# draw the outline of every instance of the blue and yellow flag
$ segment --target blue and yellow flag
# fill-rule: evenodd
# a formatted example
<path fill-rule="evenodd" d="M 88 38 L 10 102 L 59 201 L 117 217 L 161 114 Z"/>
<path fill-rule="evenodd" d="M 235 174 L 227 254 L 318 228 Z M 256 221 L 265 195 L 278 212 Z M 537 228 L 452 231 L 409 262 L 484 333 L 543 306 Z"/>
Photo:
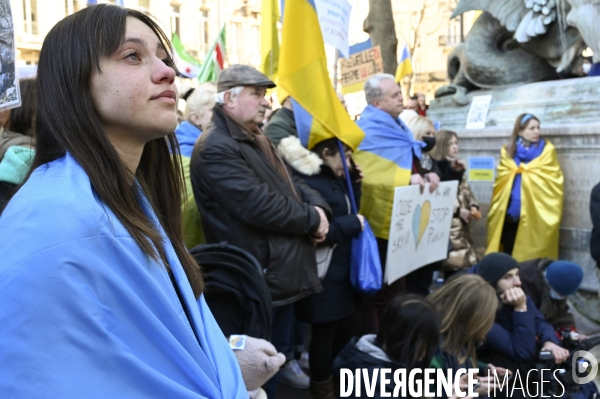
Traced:
<path fill-rule="evenodd" d="M 521 211 L 517 233 L 512 255 L 519 262 L 545 257 L 558 260 L 559 237 L 563 205 L 564 192 L 563 187 L 564 179 L 554 146 L 547 140 L 542 154 L 529 163 L 523 163 L 519 165 L 509 156 L 505 147 L 501 148 L 501 158 L 493 191 L 492 201 L 487 220 L 487 248 L 486 253 L 501 251 L 501 238 L 513 183 L 517 174 L 521 174 Z"/>
<path fill-rule="evenodd" d="M 365 137 L 354 157 L 363 170 L 362 192 L 360 213 L 367 218 L 376 237 L 388 240 L 391 220 L 395 188 L 401 186 L 408 186 L 412 172 L 413 155 L 420 159 L 423 142 L 414 140 L 413 136 L 409 128 L 399 119 L 394 120 L 389 114 L 369 104 L 364 110 L 358 124 L 365 133 Z"/>
<path fill-rule="evenodd" d="M 278 84 L 295 100 L 294 112 L 300 140 L 309 149 L 325 139 L 336 137 L 354 150 L 358 147 L 364 136 L 359 127 L 353 122 L 337 97 L 328 74 L 324 44 L 314 2 L 313 0 L 285 0 L 282 39 L 280 55 Z"/>
<path fill-rule="evenodd" d="M 261 71 L 272 80 L 275 80 L 277 75 L 279 59 L 279 36 L 277 26 L 277 22 L 279 19 L 279 11 L 278 0 L 262 0 L 262 9 L 261 38 Z"/>
<path fill-rule="evenodd" d="M 413 70 L 411 62 L 410 55 L 407 45 L 405 43 L 400 59 L 395 76 L 396 82 L 400 82 L 404 77 L 413 73 Z"/>

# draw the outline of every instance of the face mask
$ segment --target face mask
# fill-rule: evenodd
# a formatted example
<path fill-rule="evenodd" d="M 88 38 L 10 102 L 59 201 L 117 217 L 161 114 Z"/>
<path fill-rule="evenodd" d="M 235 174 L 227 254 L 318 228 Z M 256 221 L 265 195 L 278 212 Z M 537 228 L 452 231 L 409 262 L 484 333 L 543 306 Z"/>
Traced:
<path fill-rule="evenodd" d="M 431 151 L 434 147 L 436 142 L 436 138 L 434 137 L 428 136 L 424 136 L 423 135 L 422 140 L 426 145 L 426 146 L 422 148 L 422 152 L 427 152 Z"/>
<path fill-rule="evenodd" d="M 589 63 L 584 63 L 582 66 L 583 71 L 587 76 L 591 70 L 591 64 Z"/>

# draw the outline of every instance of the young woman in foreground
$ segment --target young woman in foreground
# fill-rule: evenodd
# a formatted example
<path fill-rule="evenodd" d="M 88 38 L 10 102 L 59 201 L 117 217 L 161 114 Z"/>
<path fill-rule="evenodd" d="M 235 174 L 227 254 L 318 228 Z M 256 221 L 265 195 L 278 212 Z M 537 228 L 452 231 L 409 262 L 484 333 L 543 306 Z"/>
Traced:
<path fill-rule="evenodd" d="M 46 37 L 40 56 L 38 75 L 38 110 L 36 126 L 36 154 L 30 176 L 9 203 L 0 218 L 0 359 L 0 398 L 117 398 L 248 398 L 236 360 L 202 297 L 203 282 L 197 265 L 185 249 L 180 230 L 180 191 L 182 180 L 180 166 L 171 162 L 169 147 L 176 148 L 175 136 L 177 95 L 168 39 L 156 24 L 143 13 L 115 6 L 101 5 L 89 7 L 60 21 Z"/>

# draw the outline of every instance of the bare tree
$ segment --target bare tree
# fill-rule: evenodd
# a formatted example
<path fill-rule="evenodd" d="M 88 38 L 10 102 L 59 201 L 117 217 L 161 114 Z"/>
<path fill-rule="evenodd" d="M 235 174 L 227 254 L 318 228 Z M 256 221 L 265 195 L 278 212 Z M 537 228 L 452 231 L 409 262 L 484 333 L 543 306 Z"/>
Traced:
<path fill-rule="evenodd" d="M 395 74 L 397 66 L 397 49 L 398 41 L 396 36 L 395 25 L 393 16 L 391 0 L 369 0 L 369 13 L 363 24 L 363 30 L 369 34 L 374 46 L 379 45 L 381 46 L 382 55 L 385 73 Z"/>
<path fill-rule="evenodd" d="M 408 39 L 404 38 L 405 42 L 407 45 L 411 60 L 414 60 L 415 51 L 421 43 L 423 37 L 426 37 L 438 31 L 439 27 L 438 23 L 434 23 L 429 31 L 425 31 L 425 27 L 429 24 L 423 23 L 428 19 L 441 17 L 440 16 L 443 10 L 439 5 L 440 2 L 436 0 L 422 0 L 421 6 L 411 12 L 410 19 L 411 36 Z M 406 77 L 405 76 L 406 93 L 410 94 L 414 80 L 415 71 Z"/>

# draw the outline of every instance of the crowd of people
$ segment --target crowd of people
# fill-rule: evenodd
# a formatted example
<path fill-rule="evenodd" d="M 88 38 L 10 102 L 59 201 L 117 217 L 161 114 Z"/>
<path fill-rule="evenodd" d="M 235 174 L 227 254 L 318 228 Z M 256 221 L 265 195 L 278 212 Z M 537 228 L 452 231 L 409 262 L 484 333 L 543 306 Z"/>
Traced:
<path fill-rule="evenodd" d="M 579 289 L 584 273 L 578 264 L 557 258 L 563 199 L 563 176 L 553 144 L 541 136 L 540 119 L 528 112 L 517 117 L 509 144 L 502 148 L 488 220 L 487 250 L 475 246 L 469 224 L 481 218 L 480 205 L 470 188 L 456 132 L 438 129 L 428 117 L 424 95 L 405 100 L 393 74 L 376 74 L 365 82 L 366 107 L 357 123 L 366 136 L 355 152 L 334 137 L 305 148 L 299 139 L 291 96 L 283 100 L 281 108 L 268 115 L 267 91 L 277 85 L 251 66 L 233 65 L 221 72 L 216 83 L 204 83 L 186 94 L 184 118 L 178 122 L 176 76 L 168 38 L 153 20 L 139 11 L 109 5 L 89 6 L 61 21 L 48 33 L 41 50 L 37 78 L 20 81 L 23 106 L 0 114 L 0 332 L 1 398 L 74 397 L 275 398 L 281 383 L 310 391 L 313 399 L 337 398 L 341 369 L 479 369 L 478 393 L 485 394 L 498 383 L 484 376 L 489 369 L 502 376 L 535 369 L 539 351 L 548 351 L 558 366 L 571 356 L 564 341 L 582 339 L 566 299 Z M 395 187 L 416 185 L 434 192 L 443 181 L 458 181 L 446 259 L 420 268 L 369 295 L 359 293 L 350 281 L 353 243 L 369 223 L 376 238 L 381 266 L 385 268 Z M 599 237 L 600 185 L 592 194 L 593 241 Z M 597 390 L 589 383 L 570 393 L 576 399 L 590 399 Z M 443 273 L 446 283 L 431 293 L 430 288 L 434 271 Z M 210 271 L 197 259 L 210 250 Z M 592 256 L 600 262 L 597 248 L 592 243 Z"/>

